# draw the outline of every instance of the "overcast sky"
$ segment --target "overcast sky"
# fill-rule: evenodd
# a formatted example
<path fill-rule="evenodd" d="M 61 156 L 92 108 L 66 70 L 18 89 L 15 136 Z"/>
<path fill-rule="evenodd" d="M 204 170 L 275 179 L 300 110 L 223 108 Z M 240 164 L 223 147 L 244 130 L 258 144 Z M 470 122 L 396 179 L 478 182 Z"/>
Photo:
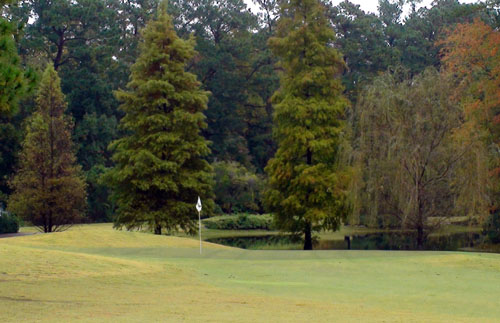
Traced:
<path fill-rule="evenodd" d="M 366 12 L 371 12 L 376 13 L 377 11 L 378 1 L 376 0 L 350 0 L 352 3 L 359 4 L 362 10 Z M 432 0 L 423 0 L 421 4 L 420 3 L 420 7 L 424 6 L 429 7 L 432 2 Z M 255 6 L 252 2 L 252 0 L 244 0 L 250 7 L 255 13 Z M 478 2 L 478 0 L 460 0 L 460 3 L 469 3 Z M 343 1 L 344 0 L 334 0 L 332 1 L 335 5 L 337 4 Z"/>
<path fill-rule="evenodd" d="M 359 4 L 361 8 L 365 11 L 376 13 L 377 11 L 378 1 L 376 0 L 349 0 L 353 3 Z M 432 2 L 432 0 L 423 0 L 420 5 L 419 7 L 429 7 Z M 477 0 L 461 0 L 460 3 L 467 3 L 478 2 Z M 333 4 L 337 4 L 343 1 L 340 0 L 333 0 Z"/>

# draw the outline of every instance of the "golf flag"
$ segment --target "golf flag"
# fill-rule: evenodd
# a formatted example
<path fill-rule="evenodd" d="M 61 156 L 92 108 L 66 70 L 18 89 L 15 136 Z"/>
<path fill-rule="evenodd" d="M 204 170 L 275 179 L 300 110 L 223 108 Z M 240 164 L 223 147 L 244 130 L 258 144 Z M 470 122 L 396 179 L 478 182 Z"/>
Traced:
<path fill-rule="evenodd" d="M 196 206 L 197 211 L 200 212 L 202 210 L 202 206 L 200 197 L 198 195 L 198 200 Z"/>

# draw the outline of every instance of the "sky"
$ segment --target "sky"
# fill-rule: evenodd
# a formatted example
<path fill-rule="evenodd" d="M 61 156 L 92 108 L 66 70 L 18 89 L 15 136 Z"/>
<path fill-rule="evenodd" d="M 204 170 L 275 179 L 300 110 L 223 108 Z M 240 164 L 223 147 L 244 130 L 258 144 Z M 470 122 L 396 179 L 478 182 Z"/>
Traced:
<path fill-rule="evenodd" d="M 377 13 L 378 0 L 350 0 L 350 2 L 357 4 L 359 4 L 361 8 L 362 9 L 367 12 Z M 432 0 L 423 0 L 418 7 L 429 7 L 432 2 Z M 469 3 L 478 2 L 477 0 L 461 0 L 460 3 Z M 335 5 L 343 1 L 342 0 L 334 0 L 332 1 Z"/>
<path fill-rule="evenodd" d="M 370 12 L 375 13 L 377 12 L 378 1 L 376 0 L 350 0 L 352 3 L 359 4 L 362 10 L 366 12 Z M 423 0 L 419 6 L 420 7 L 429 7 L 432 2 L 432 0 Z M 251 9 L 255 12 L 256 8 L 254 4 L 253 5 L 252 0 L 244 0 Z M 478 0 L 461 0 L 458 2 L 463 3 L 469 3 L 478 2 Z M 332 0 L 333 4 L 337 4 L 343 1 L 344 0 Z M 406 9 L 409 10 L 409 8 Z"/>

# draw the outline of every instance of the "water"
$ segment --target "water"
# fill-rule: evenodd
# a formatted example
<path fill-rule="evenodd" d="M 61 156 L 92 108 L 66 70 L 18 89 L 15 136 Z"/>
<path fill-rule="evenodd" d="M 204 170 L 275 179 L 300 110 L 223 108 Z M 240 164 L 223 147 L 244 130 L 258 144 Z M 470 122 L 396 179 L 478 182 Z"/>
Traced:
<path fill-rule="evenodd" d="M 295 244 L 300 244 L 301 242 L 300 238 L 295 237 L 288 235 L 265 235 L 263 236 L 257 236 L 235 237 L 215 238 L 206 240 L 209 242 L 235 247 L 246 249 L 261 249 L 267 247 L 276 247 L 276 249 L 282 249 L 278 247 L 281 246 Z"/>
<path fill-rule="evenodd" d="M 415 235 L 411 233 L 372 233 L 374 234 L 354 235 L 349 237 L 351 250 L 416 250 L 417 248 Z M 266 235 L 266 236 L 215 238 L 207 241 L 229 246 L 247 249 L 267 249 L 300 248 L 302 244 L 301 240 L 295 237 L 286 235 Z M 458 233 L 452 234 L 428 237 L 422 249 L 427 250 L 456 251 L 464 248 L 473 247 L 482 242 L 482 236 L 478 233 Z M 315 244 L 315 249 L 320 250 L 344 250 L 348 249 L 348 243 L 344 240 L 320 240 Z"/>

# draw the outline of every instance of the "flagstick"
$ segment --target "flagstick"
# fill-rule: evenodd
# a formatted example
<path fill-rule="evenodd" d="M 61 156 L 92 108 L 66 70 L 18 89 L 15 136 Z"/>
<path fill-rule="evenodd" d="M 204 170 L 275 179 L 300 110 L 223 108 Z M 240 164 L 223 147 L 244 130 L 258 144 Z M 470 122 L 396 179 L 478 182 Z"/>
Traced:
<path fill-rule="evenodd" d="M 200 248 L 200 256 L 202 253 L 202 248 L 201 231 L 201 215 L 202 205 L 200 197 L 198 195 L 198 200 L 196 206 L 196 210 L 198 211 L 199 217 L 199 230 Z"/>
<path fill-rule="evenodd" d="M 199 215 L 199 232 L 200 248 L 200 256 L 202 253 L 202 248 L 201 233 L 201 213 L 202 212 L 198 211 Z"/>

